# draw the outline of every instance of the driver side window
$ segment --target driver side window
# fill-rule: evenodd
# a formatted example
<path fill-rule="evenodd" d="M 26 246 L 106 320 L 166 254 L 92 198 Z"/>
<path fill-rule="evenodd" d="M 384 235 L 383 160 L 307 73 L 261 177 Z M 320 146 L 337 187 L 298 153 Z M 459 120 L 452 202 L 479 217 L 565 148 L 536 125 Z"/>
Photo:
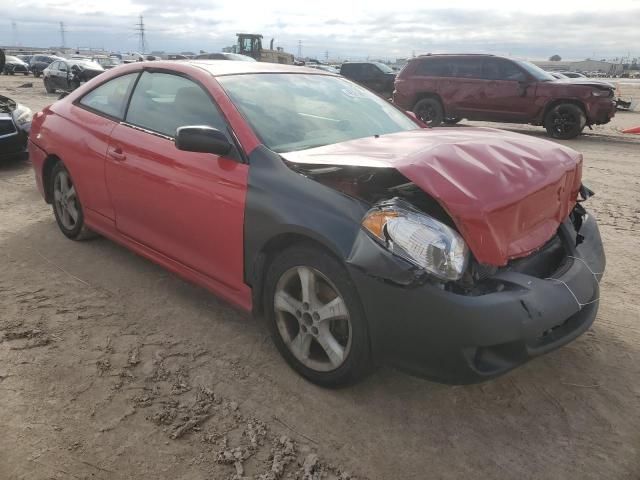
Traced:
<path fill-rule="evenodd" d="M 144 72 L 136 85 L 127 114 L 126 122 L 170 137 L 175 137 L 177 128 L 184 126 L 209 126 L 218 129 L 227 136 L 227 126 L 226 121 L 207 93 L 196 83 L 184 77 L 172 74 Z"/>
<path fill-rule="evenodd" d="M 512 63 L 508 61 L 501 61 L 501 79 L 509 81 L 525 81 L 527 77 L 521 69 Z"/>

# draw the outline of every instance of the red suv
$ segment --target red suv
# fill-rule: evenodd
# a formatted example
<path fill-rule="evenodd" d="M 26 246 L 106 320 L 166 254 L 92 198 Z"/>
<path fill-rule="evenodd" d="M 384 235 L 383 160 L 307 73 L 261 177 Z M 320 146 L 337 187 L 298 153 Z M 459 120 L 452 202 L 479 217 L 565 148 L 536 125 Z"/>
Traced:
<path fill-rule="evenodd" d="M 606 82 L 557 80 L 547 72 L 528 62 L 489 55 L 434 55 L 430 54 L 411 59 L 395 80 L 394 102 L 403 109 L 412 111 L 422 120 L 431 126 L 456 123 L 462 119 L 516 123 L 527 123 L 544 126 L 550 136 L 560 139 L 567 139 L 577 137 L 586 125 L 609 123 L 615 112 L 614 87 Z"/>

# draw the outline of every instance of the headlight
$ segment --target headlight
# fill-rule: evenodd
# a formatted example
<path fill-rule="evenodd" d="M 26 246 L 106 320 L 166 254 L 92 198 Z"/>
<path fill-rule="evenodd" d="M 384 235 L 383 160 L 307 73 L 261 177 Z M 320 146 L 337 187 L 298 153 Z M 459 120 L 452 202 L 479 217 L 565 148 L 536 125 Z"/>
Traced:
<path fill-rule="evenodd" d="M 465 270 L 469 256 L 467 244 L 455 230 L 427 215 L 415 210 L 408 204 L 402 201 L 380 206 L 368 212 L 362 222 L 362 226 L 382 244 L 393 253 L 422 268 L 439 279 L 447 281 L 459 280 Z"/>
<path fill-rule="evenodd" d="M 611 95 L 611 94 L 610 90 L 602 90 L 598 89 L 596 90 L 592 90 L 592 96 L 601 97 L 607 97 Z"/>
<path fill-rule="evenodd" d="M 23 105 L 18 105 L 16 109 L 13 112 L 13 117 L 16 124 L 21 127 L 28 123 L 30 123 L 32 119 L 32 113 L 31 109 Z"/>

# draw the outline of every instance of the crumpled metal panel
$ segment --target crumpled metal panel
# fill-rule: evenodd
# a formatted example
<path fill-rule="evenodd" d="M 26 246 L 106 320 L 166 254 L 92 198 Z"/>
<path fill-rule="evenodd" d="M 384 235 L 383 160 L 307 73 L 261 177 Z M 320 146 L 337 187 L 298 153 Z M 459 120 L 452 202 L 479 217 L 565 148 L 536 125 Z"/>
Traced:
<path fill-rule="evenodd" d="M 375 137 L 370 137 L 282 155 L 288 161 L 307 164 L 363 166 L 385 168 L 393 167 L 439 202 L 451 217 L 478 261 L 490 265 L 503 266 L 511 259 L 525 256 L 543 246 L 553 235 L 575 205 L 581 182 L 582 155 L 562 145 L 528 136 L 486 128 L 442 128 L 435 130 L 423 129 Z"/>

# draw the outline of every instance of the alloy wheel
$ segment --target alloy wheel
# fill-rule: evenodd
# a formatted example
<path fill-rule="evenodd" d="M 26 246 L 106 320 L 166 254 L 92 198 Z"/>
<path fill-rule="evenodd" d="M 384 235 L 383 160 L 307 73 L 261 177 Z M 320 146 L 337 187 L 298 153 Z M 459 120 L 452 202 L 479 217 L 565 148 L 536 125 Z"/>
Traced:
<path fill-rule="evenodd" d="M 436 116 L 435 108 L 429 105 L 419 109 L 416 115 L 422 122 L 428 125 L 431 125 L 433 121 Z"/>
<path fill-rule="evenodd" d="M 557 108 L 553 113 L 552 119 L 553 129 L 559 134 L 566 134 L 572 131 L 578 126 L 579 120 L 571 110 L 564 108 Z"/>
<path fill-rule="evenodd" d="M 352 340 L 352 329 L 350 315 L 344 299 L 331 281 L 316 269 L 305 266 L 296 266 L 286 271 L 278 281 L 274 296 L 274 305 L 276 324 L 280 335 L 286 346 L 299 362 L 312 370 L 325 372 L 335 370 L 343 364 L 350 352 Z"/>
<path fill-rule="evenodd" d="M 75 189 L 72 183 L 69 174 L 64 170 L 60 170 L 55 178 L 53 191 L 54 197 L 54 206 L 59 219 L 65 229 L 72 230 L 76 227 L 79 219 L 79 210 L 78 201 Z"/>

